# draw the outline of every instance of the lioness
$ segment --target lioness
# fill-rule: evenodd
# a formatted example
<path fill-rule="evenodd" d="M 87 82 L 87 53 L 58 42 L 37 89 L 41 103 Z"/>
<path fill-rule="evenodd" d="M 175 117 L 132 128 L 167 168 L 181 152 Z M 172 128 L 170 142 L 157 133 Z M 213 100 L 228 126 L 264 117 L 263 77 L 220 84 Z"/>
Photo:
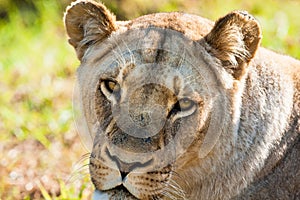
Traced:
<path fill-rule="evenodd" d="M 198 16 L 181 13 L 160 13 L 143 16 L 130 21 L 117 21 L 104 5 L 88 0 L 78 0 L 68 7 L 65 16 L 65 25 L 70 43 L 75 49 L 81 64 L 78 70 L 78 78 L 82 110 L 88 133 L 92 136 L 93 144 L 89 166 L 91 179 L 96 188 L 95 199 L 265 199 L 300 199 L 300 62 L 290 57 L 278 54 L 260 47 L 261 29 L 257 21 L 246 12 L 240 11 L 231 12 L 214 23 Z"/>

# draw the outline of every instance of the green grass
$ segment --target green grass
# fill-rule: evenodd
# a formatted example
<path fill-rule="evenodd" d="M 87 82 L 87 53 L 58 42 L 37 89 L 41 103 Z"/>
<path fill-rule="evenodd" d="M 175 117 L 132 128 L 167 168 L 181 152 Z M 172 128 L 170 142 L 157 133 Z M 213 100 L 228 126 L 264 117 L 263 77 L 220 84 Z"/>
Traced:
<path fill-rule="evenodd" d="M 72 95 L 76 68 L 79 64 L 76 58 L 74 50 L 68 45 L 62 21 L 63 14 L 61 4 L 55 0 L 38 0 L 34 2 L 35 9 L 21 11 L 5 1 L 0 3 L 8 11 L 8 20 L 0 20 L 0 45 L 1 49 L 0 58 L 0 184 L 0 199 L 85 199 L 89 197 L 92 189 L 88 176 L 84 178 L 75 178 L 76 181 L 66 182 L 73 166 L 85 152 L 81 145 L 73 124 L 72 111 Z M 207 0 L 200 1 L 188 0 L 158 0 L 150 1 L 132 0 L 112 1 L 108 0 L 104 3 L 122 19 L 131 19 L 140 15 L 159 11 L 166 12 L 178 10 L 201 15 L 214 20 L 232 10 L 240 9 L 249 11 L 260 21 L 263 31 L 263 40 L 262 45 L 276 51 L 300 58 L 300 40 L 299 36 L 300 30 L 300 1 L 264 0 L 242 1 L 232 0 L 228 1 L 218 0 L 213 1 Z"/>
<path fill-rule="evenodd" d="M 74 73 L 79 63 L 72 48 L 68 45 L 62 22 L 62 13 L 57 2 L 51 0 L 35 1 L 37 12 L 33 13 L 26 10 L 20 12 L 14 7 L 10 7 L 9 21 L 0 21 L 1 48 L 0 61 L 0 136 L 1 146 L 4 151 L 0 153 L 0 159 L 4 162 L 0 177 L 0 198 L 6 199 L 33 198 L 41 198 L 36 190 L 40 190 L 45 199 L 47 195 L 55 196 L 59 199 L 81 199 L 76 194 L 80 195 L 80 190 L 85 187 L 81 182 L 77 192 L 70 184 L 66 187 L 60 187 L 64 181 L 68 179 L 68 173 L 54 177 L 57 169 L 65 168 L 70 173 L 72 166 L 80 157 L 85 152 L 82 148 L 74 154 L 67 152 L 68 148 L 73 146 L 73 142 L 80 144 L 73 127 L 72 100 L 72 95 L 75 76 Z M 19 186 L 20 179 L 15 184 L 13 178 L 7 178 L 16 172 L 25 181 L 24 185 Z M 53 170 L 47 174 L 47 178 L 54 179 L 56 183 L 42 182 L 43 172 L 49 169 Z M 27 141 L 37 141 L 39 144 L 28 144 L 42 146 L 42 148 L 27 149 Z M 52 193 L 48 185 L 53 184 L 68 191 L 55 189 Z M 28 168 L 33 165 L 36 174 L 32 176 L 27 174 Z M 67 159 L 68 163 L 56 159 L 62 156 L 73 156 Z M 17 152 L 18 156 L 12 156 L 12 162 L 7 154 L 12 151 Z M 32 190 L 30 188 L 30 179 L 34 177 Z M 61 148 L 61 152 L 57 155 L 55 148 Z M 33 161 L 37 164 L 24 164 Z M 68 142 L 68 134 L 72 138 Z M 26 180 L 29 184 L 26 188 Z M 24 148 L 26 152 L 22 152 Z"/>
<path fill-rule="evenodd" d="M 39 1 L 35 4 L 40 12 L 38 16 L 27 18 L 14 12 L 9 13 L 10 23 L 1 25 L 0 33 L 1 37 L 0 45 L 3 49 L 0 58 L 1 62 L 0 67 L 1 72 L 0 75 L 1 85 L 4 91 L 4 95 L 1 95 L 0 104 L 2 112 L 1 121 L 6 129 L 6 134 L 0 134 L 0 137 L 9 137 L 14 136 L 21 140 L 26 139 L 29 135 L 37 139 L 48 148 L 50 141 L 48 137 L 61 135 L 67 130 L 72 119 L 72 111 L 70 103 L 64 98 L 70 98 L 65 92 L 72 92 L 72 84 L 68 85 L 69 80 L 66 78 L 72 78 L 75 69 L 78 63 L 72 49 L 68 46 L 62 24 L 62 16 L 57 14 L 57 4 L 52 1 Z"/>

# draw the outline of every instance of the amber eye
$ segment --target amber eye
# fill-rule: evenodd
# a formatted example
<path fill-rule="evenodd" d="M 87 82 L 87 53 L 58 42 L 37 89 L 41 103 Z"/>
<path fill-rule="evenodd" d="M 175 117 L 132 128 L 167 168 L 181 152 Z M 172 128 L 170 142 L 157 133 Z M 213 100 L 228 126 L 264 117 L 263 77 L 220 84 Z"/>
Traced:
<path fill-rule="evenodd" d="M 106 90 L 110 93 L 119 93 L 120 89 L 120 85 L 116 82 L 111 80 L 108 80 L 104 81 L 104 83 Z"/>
<path fill-rule="evenodd" d="M 195 102 L 187 98 L 182 98 L 184 99 L 181 99 L 178 101 L 177 102 L 174 106 L 172 110 L 172 112 L 176 112 L 175 113 L 188 111 L 193 109 L 195 105 Z"/>
<path fill-rule="evenodd" d="M 187 98 L 184 98 L 178 101 L 178 106 L 179 106 L 181 111 L 186 111 L 190 109 L 195 105 L 194 101 L 191 100 Z"/>

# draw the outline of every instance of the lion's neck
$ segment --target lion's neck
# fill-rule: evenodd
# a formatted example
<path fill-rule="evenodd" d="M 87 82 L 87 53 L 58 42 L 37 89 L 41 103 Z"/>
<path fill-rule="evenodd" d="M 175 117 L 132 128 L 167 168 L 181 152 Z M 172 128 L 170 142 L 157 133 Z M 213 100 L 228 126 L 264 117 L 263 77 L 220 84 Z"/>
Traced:
<path fill-rule="evenodd" d="M 234 157 L 233 164 L 227 166 L 226 176 L 230 177 L 229 181 L 232 188 L 227 188 L 232 191 L 232 195 L 236 192 L 240 191 L 259 176 L 262 176 L 261 172 L 268 173 L 268 170 L 272 168 L 276 165 L 276 159 L 267 159 L 276 154 L 279 159 L 280 152 L 276 148 L 284 136 L 290 122 L 289 120 L 292 114 L 293 89 L 293 83 L 289 82 L 283 75 L 269 67 L 267 63 L 261 63 L 250 69 L 246 79 L 244 91 L 242 97 L 242 101 L 239 125 L 238 124 L 236 142 L 233 148 Z"/>
<path fill-rule="evenodd" d="M 235 196 L 252 182 L 259 176 L 259 172 L 270 169 L 276 164 L 276 160 L 272 159 L 266 163 L 271 154 L 281 154 L 274 148 L 279 144 L 285 133 L 288 126 L 290 117 L 292 109 L 293 93 L 292 85 L 282 76 L 273 71 L 265 65 L 259 65 L 249 70 L 245 82 L 243 90 L 240 94 L 236 94 L 236 100 L 241 97 L 240 103 L 233 102 L 233 104 L 239 105 L 238 111 L 232 112 L 232 123 L 220 137 L 219 141 L 215 147 L 214 158 L 210 159 L 206 158 L 207 162 L 202 160 L 195 161 L 194 165 L 199 161 L 203 167 L 198 170 L 191 168 L 186 170 L 187 175 L 191 173 L 198 175 L 199 179 L 195 181 L 195 187 L 191 188 L 193 196 L 189 198 L 206 199 L 229 199 Z M 207 170 L 210 165 L 212 173 L 205 175 L 203 169 Z M 211 188 L 219 188 L 212 192 Z"/>

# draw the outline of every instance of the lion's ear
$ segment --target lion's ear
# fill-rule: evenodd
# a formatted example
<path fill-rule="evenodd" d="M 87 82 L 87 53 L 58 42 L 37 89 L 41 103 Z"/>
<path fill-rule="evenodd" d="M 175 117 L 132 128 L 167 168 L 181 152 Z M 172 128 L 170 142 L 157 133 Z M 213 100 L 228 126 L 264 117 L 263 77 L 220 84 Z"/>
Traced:
<path fill-rule="evenodd" d="M 227 68 L 234 77 L 238 79 L 244 72 L 245 67 L 250 61 L 254 57 L 255 53 L 259 46 L 262 37 L 260 27 L 257 21 L 250 15 L 244 11 L 234 11 L 219 19 L 215 24 L 213 28 L 209 34 L 205 36 L 205 40 L 211 47 L 211 53 L 220 60 L 221 60 L 223 65 Z"/>
<path fill-rule="evenodd" d="M 70 5 L 66 10 L 64 20 L 67 33 L 69 37 L 69 42 L 75 49 L 79 60 L 81 60 L 88 46 L 98 41 L 100 41 L 108 37 L 112 32 L 116 30 L 115 19 L 114 15 L 112 15 L 104 5 L 90 0 L 77 0 Z"/>

